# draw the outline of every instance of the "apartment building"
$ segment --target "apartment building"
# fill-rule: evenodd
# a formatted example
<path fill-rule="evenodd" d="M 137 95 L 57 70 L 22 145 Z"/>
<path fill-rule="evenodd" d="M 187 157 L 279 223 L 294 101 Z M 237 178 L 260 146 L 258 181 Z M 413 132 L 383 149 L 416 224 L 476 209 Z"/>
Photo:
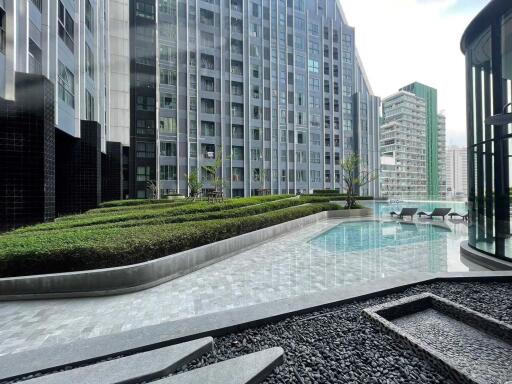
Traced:
<path fill-rule="evenodd" d="M 380 134 L 381 168 L 380 175 L 381 195 L 391 198 L 427 198 L 426 147 L 426 105 L 423 99 L 407 91 L 399 91 L 399 92 L 383 100 L 383 121 Z"/>
<path fill-rule="evenodd" d="M 450 146 L 447 150 L 447 159 L 446 163 L 447 177 L 447 197 L 453 199 L 463 199 L 468 197 L 468 171 L 467 148 L 463 147 Z"/>
<path fill-rule="evenodd" d="M 161 196 L 171 193 L 187 194 L 187 175 L 195 171 L 202 177 L 206 189 L 213 189 L 212 175 L 205 171 L 206 166 L 220 163 L 219 174 L 224 181 L 224 195 L 229 196 L 247 196 L 262 193 L 305 193 L 317 188 L 340 189 L 340 160 L 354 152 L 361 154 L 364 167 L 378 169 L 379 98 L 374 96 L 354 44 L 354 29 L 348 25 L 338 2 L 334 0 L 304 1 L 265 0 L 155 1 L 136 0 L 130 4 L 132 70 L 131 117 L 131 197 L 146 197 L 149 192 L 145 185 L 155 179 Z M 379 195 L 379 183 L 375 181 L 360 193 Z M 157 55 L 154 59 L 151 55 L 156 46 Z"/>

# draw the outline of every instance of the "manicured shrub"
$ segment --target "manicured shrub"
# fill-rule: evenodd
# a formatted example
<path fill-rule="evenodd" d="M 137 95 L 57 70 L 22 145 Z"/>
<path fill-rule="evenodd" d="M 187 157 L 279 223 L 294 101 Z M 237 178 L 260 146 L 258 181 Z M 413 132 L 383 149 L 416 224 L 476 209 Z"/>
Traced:
<path fill-rule="evenodd" d="M 335 195 L 339 194 L 339 189 L 316 189 L 312 191 L 314 195 L 329 195 L 333 194 Z"/>
<path fill-rule="evenodd" d="M 26 233 L 31 232 L 74 228 L 129 221 L 132 220 L 163 219 L 169 217 L 190 214 L 221 211 L 273 201 L 291 198 L 287 195 L 278 195 L 276 196 L 266 196 L 236 199 L 227 200 L 221 203 L 210 203 L 206 201 L 194 202 L 190 202 L 186 204 L 168 207 L 166 205 L 162 205 L 161 209 L 146 209 L 144 206 L 139 209 L 127 211 L 102 213 L 100 212 L 70 216 L 63 218 L 52 223 L 46 223 L 24 228 L 14 231 L 16 233 Z"/>
<path fill-rule="evenodd" d="M 0 236 L 0 277 L 40 274 L 103 268 L 125 265 L 146 261 L 235 236 L 323 211 L 339 209 L 337 205 L 326 203 L 294 206 L 249 216 L 203 221 L 199 224 L 194 222 L 125 227 L 98 228 L 87 230 L 81 228 L 65 231 L 45 231 L 35 232 L 28 236 L 21 236 L 14 232 Z"/>

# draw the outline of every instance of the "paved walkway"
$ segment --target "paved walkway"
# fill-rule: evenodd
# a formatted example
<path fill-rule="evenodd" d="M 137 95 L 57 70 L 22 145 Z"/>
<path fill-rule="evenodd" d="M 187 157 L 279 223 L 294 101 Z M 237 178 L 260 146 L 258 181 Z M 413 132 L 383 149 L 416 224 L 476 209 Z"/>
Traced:
<path fill-rule="evenodd" d="M 81 338 L 89 338 L 165 322 L 238 307 L 247 306 L 304 294 L 337 286 L 341 286 L 413 271 L 430 271 L 432 252 L 425 252 L 431 247 L 439 261 L 439 269 L 445 271 L 465 271 L 469 268 L 461 262 L 458 247 L 461 239 L 467 235 L 466 227 L 457 226 L 454 231 L 441 239 L 429 244 L 421 242 L 403 246 L 398 250 L 394 247 L 373 249 L 355 252 L 333 252 L 313 246 L 307 240 L 340 223 L 340 220 L 331 220 L 309 226 L 238 254 L 228 259 L 154 288 L 130 294 L 109 297 L 9 302 L 0 303 L 0 355 L 68 342 Z"/>

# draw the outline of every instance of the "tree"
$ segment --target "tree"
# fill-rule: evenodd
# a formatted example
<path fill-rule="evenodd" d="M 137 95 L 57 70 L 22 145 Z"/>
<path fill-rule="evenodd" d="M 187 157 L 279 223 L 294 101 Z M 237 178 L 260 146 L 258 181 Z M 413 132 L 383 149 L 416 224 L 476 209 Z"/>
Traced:
<path fill-rule="evenodd" d="M 339 162 L 343 173 L 343 181 L 345 185 L 347 197 L 346 198 L 346 209 L 352 209 L 356 208 L 356 193 L 360 187 L 364 186 L 377 179 L 378 177 L 378 171 L 374 170 L 365 169 L 361 167 L 361 158 L 356 154 L 351 154 Z"/>
<path fill-rule="evenodd" d="M 190 174 L 187 175 L 187 182 L 189 190 L 189 196 L 194 200 L 198 197 L 199 193 L 202 189 L 203 188 L 203 184 L 199 177 L 197 170 L 193 170 Z"/>
<path fill-rule="evenodd" d="M 151 200 L 157 199 L 158 197 L 158 187 L 156 183 L 152 180 L 151 180 L 147 182 L 148 198 Z"/>
<path fill-rule="evenodd" d="M 221 177 L 221 173 L 223 161 L 223 148 L 224 147 L 220 146 L 216 154 L 215 159 L 215 163 L 211 165 L 203 165 L 203 168 L 209 176 L 210 174 L 213 179 L 212 183 L 215 189 L 215 191 L 219 192 L 223 191 L 225 184 L 225 180 Z"/>

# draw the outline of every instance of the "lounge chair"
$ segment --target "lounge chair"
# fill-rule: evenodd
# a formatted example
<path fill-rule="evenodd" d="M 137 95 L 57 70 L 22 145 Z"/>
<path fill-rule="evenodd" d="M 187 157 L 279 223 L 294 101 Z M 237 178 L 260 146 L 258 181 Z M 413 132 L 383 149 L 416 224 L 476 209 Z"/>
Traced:
<path fill-rule="evenodd" d="M 445 216 L 451 211 L 451 208 L 435 208 L 432 212 L 428 213 L 423 211 L 419 212 L 418 215 L 420 218 L 424 216 L 428 218 L 432 219 L 435 217 L 442 217 L 444 221 L 445 220 Z"/>
<path fill-rule="evenodd" d="M 402 210 L 398 213 L 394 211 L 390 212 L 391 216 L 396 216 L 401 219 L 403 219 L 404 216 L 410 216 L 412 220 L 418 209 L 416 208 L 402 208 Z"/>
<path fill-rule="evenodd" d="M 452 212 L 447 215 L 452 219 L 455 217 L 459 217 L 463 219 L 464 220 L 468 220 L 469 216 L 469 213 L 461 214 L 460 214 L 456 212 Z"/>

